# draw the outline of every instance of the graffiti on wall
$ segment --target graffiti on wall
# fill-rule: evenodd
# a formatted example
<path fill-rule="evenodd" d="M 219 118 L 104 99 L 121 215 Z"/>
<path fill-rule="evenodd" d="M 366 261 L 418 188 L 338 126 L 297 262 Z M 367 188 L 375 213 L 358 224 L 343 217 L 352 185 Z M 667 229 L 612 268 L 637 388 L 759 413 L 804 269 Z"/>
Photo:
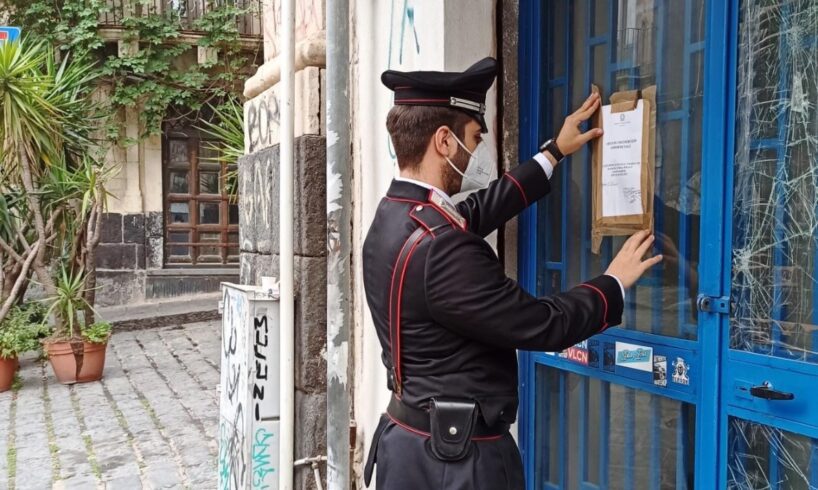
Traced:
<path fill-rule="evenodd" d="M 414 0 L 392 0 L 390 11 L 390 23 L 386 69 L 404 68 L 404 53 L 407 52 L 419 55 L 422 50 L 415 23 L 415 9 Z M 390 136 L 386 135 L 388 152 L 393 164 L 396 164 L 396 157 Z M 406 62 L 410 61 L 407 55 Z"/>
<path fill-rule="evenodd" d="M 273 94 L 264 93 L 252 101 L 248 103 L 245 117 L 247 132 L 247 136 L 246 149 L 248 153 L 253 153 L 274 144 L 274 138 L 277 134 L 280 123 L 280 111 L 277 97 Z"/>
<path fill-rule="evenodd" d="M 246 329 L 242 325 L 247 309 L 246 297 L 239 292 L 225 287 L 223 295 L 224 313 L 222 338 L 220 380 L 221 392 L 220 397 L 219 440 L 219 486 L 223 489 L 231 489 L 244 488 L 247 475 L 247 460 L 246 449 L 247 430 L 244 404 L 248 378 Z"/>
<path fill-rule="evenodd" d="M 252 481 L 254 489 L 267 489 L 272 488 L 276 463 L 273 459 L 272 441 L 274 434 L 261 422 L 270 416 L 271 412 L 278 414 L 277 407 L 270 407 L 273 397 L 273 393 L 269 381 L 272 374 L 270 364 L 271 360 L 268 350 L 270 346 L 270 334 L 267 315 L 263 313 L 254 318 L 253 323 L 254 337 L 253 358 L 254 368 L 252 396 L 254 431 L 252 450 L 253 477 Z"/>
<path fill-rule="evenodd" d="M 265 385 L 268 378 L 268 359 L 264 349 L 268 346 L 268 326 L 267 317 L 264 315 L 254 319 L 254 330 L 255 334 L 254 351 L 255 371 L 253 392 L 254 418 L 255 421 L 261 421 L 262 404 L 264 400 L 265 392 Z"/>
<path fill-rule="evenodd" d="M 295 34 L 296 42 L 316 34 L 325 29 L 324 0 L 295 0 Z M 278 52 L 280 39 L 278 32 L 280 28 L 282 15 L 281 8 L 282 4 L 281 0 L 265 0 L 263 10 L 264 14 L 264 48 L 265 62 L 275 58 Z"/>
<path fill-rule="evenodd" d="M 280 121 L 279 92 L 282 84 L 277 84 L 263 92 L 246 103 L 244 114 L 246 123 L 245 130 L 245 152 L 254 153 L 279 143 Z M 320 67 L 308 67 L 296 72 L 294 83 L 294 137 L 306 134 L 316 135 L 321 133 L 320 76 Z"/>
<path fill-rule="evenodd" d="M 269 489 L 273 487 L 275 483 L 273 480 L 275 471 L 272 449 L 272 441 L 274 434 L 264 427 L 260 427 L 255 430 L 252 453 L 253 465 L 253 489 Z"/>

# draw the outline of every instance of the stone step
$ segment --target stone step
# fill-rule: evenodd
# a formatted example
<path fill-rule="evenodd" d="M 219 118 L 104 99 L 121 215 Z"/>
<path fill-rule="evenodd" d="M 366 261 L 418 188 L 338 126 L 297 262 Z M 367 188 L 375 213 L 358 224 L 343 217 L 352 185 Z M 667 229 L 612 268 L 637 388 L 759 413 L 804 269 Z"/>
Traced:
<path fill-rule="evenodd" d="M 180 325 L 203 321 L 215 320 L 220 318 L 218 304 L 221 298 L 221 293 L 216 292 L 187 296 L 183 296 L 165 300 L 126 305 L 98 308 L 98 318 L 112 323 L 115 331 L 135 330 L 173 325 Z"/>

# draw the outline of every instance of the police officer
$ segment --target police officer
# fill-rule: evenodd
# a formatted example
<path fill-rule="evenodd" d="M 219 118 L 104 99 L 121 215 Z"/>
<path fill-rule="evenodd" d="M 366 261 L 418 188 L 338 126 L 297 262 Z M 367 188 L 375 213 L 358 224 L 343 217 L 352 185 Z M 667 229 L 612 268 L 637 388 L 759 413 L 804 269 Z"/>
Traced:
<path fill-rule="evenodd" d="M 523 489 L 524 485 L 521 458 L 508 429 L 515 419 L 518 405 L 517 350 L 560 351 L 621 322 L 624 293 L 660 256 L 642 261 L 654 238 L 644 231 L 629 238 L 606 272 L 564 293 L 548 297 L 533 297 L 505 275 L 502 265 L 484 237 L 549 192 L 551 174 L 562 159 L 602 133 L 598 128 L 582 134 L 578 127 L 599 107 L 599 96 L 591 95 L 577 112 L 569 116 L 557 138 L 547 141 L 533 158 L 488 185 L 494 163 L 481 140 L 487 129 L 484 117 L 486 93 L 497 74 L 497 62 L 487 57 L 463 72 L 383 72 L 381 81 L 394 92 L 394 106 L 386 117 L 400 172 L 380 203 L 363 246 L 363 268 L 366 297 L 383 351 L 382 359 L 388 371 L 388 387 L 394 394 L 375 432 L 364 473 L 367 486 L 377 463 L 377 489 L 390 490 L 459 489 Z M 449 196 L 472 190 L 478 190 L 456 205 Z"/>

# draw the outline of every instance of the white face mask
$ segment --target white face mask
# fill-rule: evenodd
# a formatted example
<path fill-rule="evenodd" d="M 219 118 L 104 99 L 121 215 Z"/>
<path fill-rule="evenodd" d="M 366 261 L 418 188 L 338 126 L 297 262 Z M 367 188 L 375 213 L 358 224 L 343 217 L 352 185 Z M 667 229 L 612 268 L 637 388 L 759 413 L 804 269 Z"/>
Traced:
<path fill-rule="evenodd" d="M 461 182 L 460 193 L 486 188 L 491 178 L 492 170 L 496 166 L 485 142 L 479 143 L 474 152 L 469 151 L 463 143 L 452 133 L 451 133 L 461 148 L 471 156 L 465 172 L 459 170 L 448 157 L 445 157 L 449 165 L 459 174 L 463 177 Z"/>

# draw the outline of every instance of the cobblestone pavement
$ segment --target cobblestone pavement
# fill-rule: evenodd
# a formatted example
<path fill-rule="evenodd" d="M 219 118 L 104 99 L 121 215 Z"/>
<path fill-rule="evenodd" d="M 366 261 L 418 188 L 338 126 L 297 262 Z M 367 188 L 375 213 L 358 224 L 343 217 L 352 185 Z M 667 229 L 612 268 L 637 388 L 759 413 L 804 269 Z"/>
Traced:
<path fill-rule="evenodd" d="M 116 333 L 108 346 L 105 371 L 101 382 L 65 386 L 57 382 L 49 365 L 33 357 L 22 358 L 20 374 L 22 385 L 18 390 L 0 393 L 0 488 L 23 490 L 56 489 L 148 489 L 175 488 L 212 489 L 217 487 L 217 450 L 219 362 L 219 321 L 166 328 Z"/>

